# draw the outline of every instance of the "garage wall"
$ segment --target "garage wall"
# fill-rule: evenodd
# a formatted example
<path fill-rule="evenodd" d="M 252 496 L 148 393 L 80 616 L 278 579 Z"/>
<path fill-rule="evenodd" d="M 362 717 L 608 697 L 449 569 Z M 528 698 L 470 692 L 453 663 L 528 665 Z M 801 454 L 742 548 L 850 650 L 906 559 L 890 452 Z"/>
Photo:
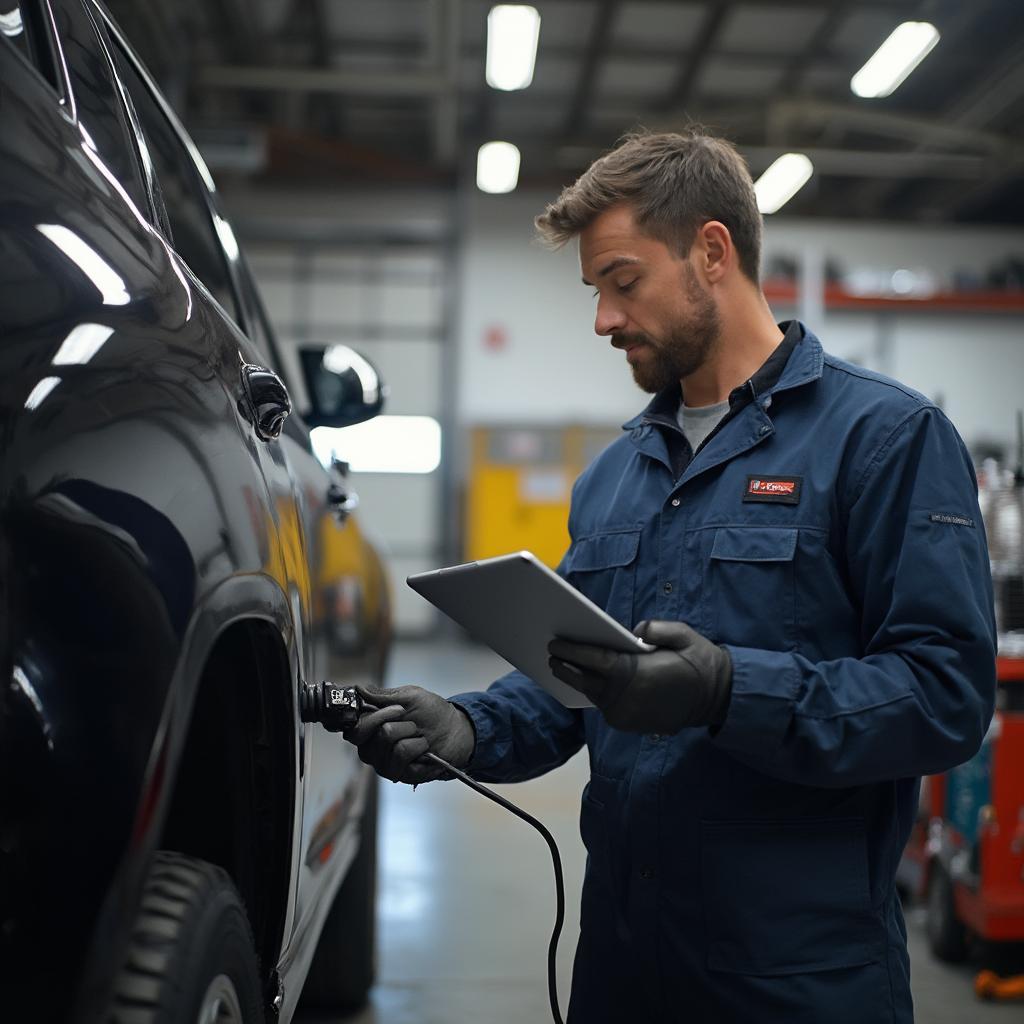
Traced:
<path fill-rule="evenodd" d="M 323 346 L 338 343 L 351 345 L 375 364 L 391 391 L 384 412 L 396 415 L 426 415 L 440 421 L 450 437 L 453 406 L 450 377 L 452 256 L 451 220 L 443 197 L 429 194 L 306 196 L 288 193 L 273 196 L 233 194 L 228 199 L 292 380 L 301 379 L 297 352 L 302 345 Z M 351 473 L 352 486 L 360 498 L 360 523 L 383 550 L 391 578 L 397 629 L 406 634 L 428 632 L 436 622 L 434 609 L 405 586 L 407 575 L 442 565 L 451 489 L 446 482 L 447 463 L 431 474 Z M 344 431 L 339 433 L 338 457 L 344 459 Z"/>
<path fill-rule="evenodd" d="M 633 385 L 620 353 L 592 333 L 593 298 L 581 283 L 575 247 L 552 254 L 533 241 L 532 219 L 551 195 L 475 196 L 467 200 L 467 221 L 460 263 L 459 414 L 462 423 L 521 422 L 619 424 L 641 408 L 646 398 Z M 967 440 L 1013 440 L 1014 410 L 1024 406 L 1024 316 L 1001 314 L 953 314 L 922 310 L 910 313 L 832 312 L 812 326 L 832 353 L 898 377 L 933 398 L 938 397 Z M 1013 254 L 1024 255 L 1024 232 L 992 229 L 792 221 L 769 217 L 766 227 L 765 258 L 781 254 L 798 259 L 811 246 L 839 258 L 845 271 L 863 267 L 928 268 L 946 283 L 957 270 L 976 271 Z M 794 316 L 797 310 L 779 306 L 778 317 Z"/>

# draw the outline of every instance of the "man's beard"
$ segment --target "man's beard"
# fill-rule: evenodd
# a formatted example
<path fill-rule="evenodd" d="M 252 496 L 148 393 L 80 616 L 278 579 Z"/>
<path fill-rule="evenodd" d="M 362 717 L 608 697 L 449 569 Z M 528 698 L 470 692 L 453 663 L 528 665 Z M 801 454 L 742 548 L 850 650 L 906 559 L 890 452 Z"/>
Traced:
<path fill-rule="evenodd" d="M 642 390 L 652 394 L 663 390 L 696 372 L 706 361 L 720 335 L 720 318 L 712 297 L 701 288 L 692 267 L 686 263 L 684 273 L 687 298 L 692 308 L 683 321 L 672 326 L 666 337 L 658 345 L 646 334 L 618 334 L 613 336 L 612 343 L 615 348 L 625 348 L 631 344 L 643 344 L 647 349 L 640 361 L 630 364 L 635 381 Z"/>

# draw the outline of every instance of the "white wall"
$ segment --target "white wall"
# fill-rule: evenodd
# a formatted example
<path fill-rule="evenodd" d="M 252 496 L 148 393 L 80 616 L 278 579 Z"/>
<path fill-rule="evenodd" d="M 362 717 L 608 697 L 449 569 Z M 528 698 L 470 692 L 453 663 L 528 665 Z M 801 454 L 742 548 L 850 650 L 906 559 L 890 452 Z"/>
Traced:
<path fill-rule="evenodd" d="M 593 333 L 594 300 L 580 278 L 575 246 L 553 254 L 534 242 L 532 221 L 551 195 L 485 196 L 477 193 L 467 198 L 460 271 L 459 362 L 459 418 L 463 424 L 511 422 L 608 424 L 624 422 L 646 404 L 646 397 L 635 388 L 621 355 Z M 1024 406 L 1024 316 L 1000 314 L 951 314 L 925 310 L 908 312 L 830 312 L 811 327 L 834 354 L 895 376 L 933 398 L 938 398 L 969 443 L 984 439 L 1010 443 L 1014 430 L 1014 410 Z M 1009 254 L 1024 254 L 1024 231 L 992 228 L 863 224 L 767 218 L 764 256 L 782 253 L 796 258 L 811 245 L 836 258 L 848 272 L 860 268 L 929 268 L 941 286 L 949 286 L 957 269 L 980 273 Z M 497 351 L 486 344 L 487 332 L 496 326 L 506 332 L 507 344 Z M 778 307 L 779 319 L 795 315 L 795 308 Z"/>

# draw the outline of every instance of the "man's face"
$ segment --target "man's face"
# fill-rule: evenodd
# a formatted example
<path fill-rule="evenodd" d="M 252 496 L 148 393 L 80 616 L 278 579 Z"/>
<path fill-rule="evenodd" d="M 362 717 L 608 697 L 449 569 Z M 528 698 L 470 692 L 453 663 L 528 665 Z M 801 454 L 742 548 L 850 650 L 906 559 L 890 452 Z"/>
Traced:
<path fill-rule="evenodd" d="M 613 347 L 624 350 L 637 385 L 652 394 L 684 379 L 701 367 L 717 344 L 720 330 L 718 311 L 711 294 L 702 287 L 690 259 L 672 252 L 666 244 L 640 232 L 629 206 L 621 203 L 599 215 L 579 236 L 580 262 L 584 283 L 594 287 L 597 300 L 595 330 L 598 335 L 610 337 Z"/>

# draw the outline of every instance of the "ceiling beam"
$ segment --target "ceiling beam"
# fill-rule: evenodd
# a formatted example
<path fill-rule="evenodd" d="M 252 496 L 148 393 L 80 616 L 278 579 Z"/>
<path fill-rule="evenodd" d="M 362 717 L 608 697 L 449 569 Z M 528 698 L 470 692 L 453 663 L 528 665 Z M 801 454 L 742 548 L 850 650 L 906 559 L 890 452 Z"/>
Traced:
<path fill-rule="evenodd" d="M 436 69 L 446 87 L 433 98 L 433 142 L 435 159 L 444 167 L 451 167 L 455 162 L 458 150 L 458 82 L 461 23 L 460 0 L 431 0 L 430 25 L 428 40 L 428 64 Z"/>
<path fill-rule="evenodd" d="M 984 128 L 1024 95 L 1024 43 L 1018 43 L 1007 51 L 981 80 L 961 96 L 935 119 L 932 130 L 917 137 L 913 152 L 931 152 L 945 144 L 950 129 L 970 130 L 976 137 L 1003 138 L 997 134 L 986 132 Z M 1012 161 L 1012 154 L 1021 150 L 1021 144 L 1014 139 L 1009 145 L 1005 144 L 992 151 L 997 160 L 991 160 L 977 187 L 953 203 L 959 209 L 959 200 L 974 207 L 985 194 L 998 190 L 1005 182 L 1003 162 Z M 861 209 L 882 210 L 898 198 L 896 189 L 875 183 L 865 184 L 857 198 Z M 947 197 L 934 191 L 925 190 L 913 196 L 915 203 L 922 206 L 933 206 L 946 202 Z"/>
<path fill-rule="evenodd" d="M 263 57 L 265 40 L 257 24 L 257 19 L 244 0 L 214 0 L 213 6 L 217 13 L 222 27 L 224 51 L 233 62 L 247 65 L 252 64 Z"/>
<path fill-rule="evenodd" d="M 197 69 L 196 83 L 200 88 L 219 89 L 235 89 L 245 91 L 317 92 L 336 93 L 357 96 L 403 97 L 410 96 L 435 96 L 447 91 L 452 86 L 437 69 L 381 73 L 368 73 L 326 68 L 219 65 L 208 65 Z"/>
<path fill-rule="evenodd" d="M 827 59 L 828 44 L 849 12 L 851 0 L 833 0 L 826 15 L 804 48 L 790 63 L 778 87 L 778 93 L 782 95 L 798 91 L 808 67 L 812 62 Z"/>
<path fill-rule="evenodd" d="M 571 135 L 582 127 L 587 107 L 593 98 L 596 75 L 610 38 L 613 19 L 618 7 L 616 0 L 600 0 L 591 29 L 582 67 L 564 124 L 563 135 Z"/>
<path fill-rule="evenodd" d="M 385 39 L 332 36 L 324 38 L 324 43 L 332 55 L 339 57 L 359 55 L 406 61 L 421 58 L 423 51 L 423 39 L 412 35 Z M 696 50 L 688 49 L 681 51 L 679 45 L 654 45 L 616 42 L 614 52 L 615 59 L 642 61 L 652 60 L 677 61 L 696 55 Z M 723 49 L 716 50 L 716 56 L 732 61 L 768 68 L 777 68 L 781 57 L 776 53 L 735 48 Z M 545 59 L 577 59 L 585 53 L 585 43 L 551 43 L 544 41 L 542 35 L 541 52 Z M 305 48 L 308 44 L 308 32 L 294 29 L 276 36 L 275 43 L 280 48 Z M 485 56 L 486 47 L 484 42 L 466 42 L 461 46 L 460 55 L 465 58 L 479 59 Z M 848 53 L 830 49 L 823 44 L 815 53 L 819 61 L 833 61 L 850 58 Z M 974 66 L 974 62 L 963 59 L 952 65 L 954 69 Z"/>
<path fill-rule="evenodd" d="M 712 1 L 706 5 L 705 18 L 691 51 L 683 61 L 681 70 L 667 96 L 659 106 L 663 110 L 685 110 L 716 37 L 726 16 L 730 13 L 732 6 L 730 0 Z"/>
<path fill-rule="evenodd" d="M 1021 149 L 1021 142 L 1015 138 L 961 124 L 951 123 L 941 118 L 924 117 L 879 110 L 860 103 L 841 104 L 800 98 L 779 100 L 771 103 L 766 116 L 786 130 L 798 127 L 813 127 L 829 124 L 838 124 L 847 128 L 904 142 L 914 141 L 948 147 L 971 147 L 995 154 Z"/>
<path fill-rule="evenodd" d="M 892 179 L 919 178 L 951 179 L 965 181 L 976 180 L 979 174 L 983 174 L 990 163 L 985 157 L 976 155 L 915 153 L 819 147 L 801 147 L 800 151 L 810 159 L 814 166 L 815 172 L 827 176 Z M 780 148 L 775 146 L 748 146 L 740 144 L 739 149 L 748 160 L 754 173 L 764 169 L 780 155 Z"/>

